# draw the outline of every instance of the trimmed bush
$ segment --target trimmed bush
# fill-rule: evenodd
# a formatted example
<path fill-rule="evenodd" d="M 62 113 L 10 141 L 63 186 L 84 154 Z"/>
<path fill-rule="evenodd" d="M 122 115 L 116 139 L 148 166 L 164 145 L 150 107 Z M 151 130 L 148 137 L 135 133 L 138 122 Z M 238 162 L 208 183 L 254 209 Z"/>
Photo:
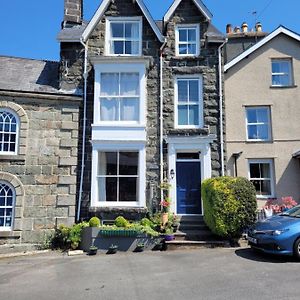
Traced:
<path fill-rule="evenodd" d="M 256 211 L 257 209 L 256 194 L 255 188 L 251 182 L 245 178 L 239 177 L 218 177 L 205 180 L 202 185 L 202 195 L 204 210 L 204 221 L 213 233 L 219 236 L 224 237 L 233 238 L 240 237 L 244 229 L 253 224 L 256 220 Z"/>
<path fill-rule="evenodd" d="M 118 227 L 126 227 L 124 228 L 128 227 L 129 223 L 124 217 L 120 216 L 118 216 L 115 220 L 115 225 Z"/>
<path fill-rule="evenodd" d="M 97 217 L 92 217 L 89 221 L 89 227 L 99 227 L 101 222 L 100 223 L 100 219 Z"/>

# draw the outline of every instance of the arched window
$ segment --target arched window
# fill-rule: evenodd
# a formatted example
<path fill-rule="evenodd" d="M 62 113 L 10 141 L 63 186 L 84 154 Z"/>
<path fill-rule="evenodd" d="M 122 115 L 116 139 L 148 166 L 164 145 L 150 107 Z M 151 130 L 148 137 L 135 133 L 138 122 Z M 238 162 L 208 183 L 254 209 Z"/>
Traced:
<path fill-rule="evenodd" d="M 15 200 L 15 192 L 14 188 L 9 185 L 8 183 L 1 181 L 0 182 L 0 230 L 8 230 L 12 229 L 13 223 L 13 219 Z"/>
<path fill-rule="evenodd" d="M 0 109 L 0 154 L 17 154 L 17 149 L 19 130 L 19 120 L 18 118 L 12 111 L 4 109 Z"/>

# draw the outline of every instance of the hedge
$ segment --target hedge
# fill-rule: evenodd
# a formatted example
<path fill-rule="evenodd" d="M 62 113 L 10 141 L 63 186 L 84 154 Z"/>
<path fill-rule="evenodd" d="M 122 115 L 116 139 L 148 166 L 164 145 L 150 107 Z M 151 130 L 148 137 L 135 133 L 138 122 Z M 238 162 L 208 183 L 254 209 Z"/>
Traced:
<path fill-rule="evenodd" d="M 256 211 L 257 209 L 256 194 L 255 188 L 251 182 L 245 178 L 239 177 L 218 177 L 214 178 L 208 179 L 202 183 L 202 195 L 204 210 L 204 221 L 213 233 L 222 237 L 233 238 L 240 237 L 244 229 L 252 225 L 256 220 Z"/>

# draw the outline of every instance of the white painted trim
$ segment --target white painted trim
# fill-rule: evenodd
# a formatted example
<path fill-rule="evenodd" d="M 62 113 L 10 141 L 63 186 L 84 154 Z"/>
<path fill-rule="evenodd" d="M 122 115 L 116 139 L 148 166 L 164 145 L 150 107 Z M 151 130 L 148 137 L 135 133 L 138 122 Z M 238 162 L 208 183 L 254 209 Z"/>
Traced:
<path fill-rule="evenodd" d="M 108 56 L 140 56 L 142 55 L 142 51 L 143 31 L 142 17 L 107 17 L 106 19 L 105 42 L 105 55 Z M 137 54 L 118 54 L 110 53 L 111 30 L 110 24 L 115 22 L 115 23 L 119 23 L 136 22 L 139 24 L 139 50 Z"/>
<path fill-rule="evenodd" d="M 212 14 L 211 13 L 203 3 L 201 0 L 193 0 L 194 3 L 200 11 L 206 18 L 209 22 L 212 18 Z M 181 2 L 183 0 L 175 0 L 166 13 L 163 18 L 163 19 L 165 23 L 168 22 L 174 13 L 178 6 Z"/>
<path fill-rule="evenodd" d="M 224 66 L 224 70 L 225 72 L 242 60 L 264 45 L 280 34 L 282 33 L 300 42 L 300 35 L 297 34 L 286 28 L 282 26 L 280 26 L 275 30 L 256 44 L 244 52 L 228 63 Z"/>
<path fill-rule="evenodd" d="M 246 131 L 246 138 L 247 142 L 270 142 L 272 139 L 272 133 L 271 114 L 271 110 L 270 106 L 250 106 L 250 105 L 245 107 L 245 113 Z M 247 110 L 249 109 L 266 109 L 268 110 L 267 115 L 268 113 L 268 134 L 269 138 L 267 139 L 249 139 L 248 130 L 248 119 Z M 253 125 L 258 124 L 256 125 L 261 125 L 263 124 L 255 123 L 250 123 Z"/>
<path fill-rule="evenodd" d="M 254 159 L 250 158 L 252 159 L 247 159 L 248 169 L 248 179 L 251 180 L 250 173 L 250 164 L 253 163 L 265 163 L 270 165 L 270 172 L 271 190 L 271 194 L 269 195 L 257 195 L 258 200 L 259 199 L 263 199 L 274 198 L 275 196 L 275 171 L 274 160 L 272 159 Z"/>
<path fill-rule="evenodd" d="M 287 87 L 292 86 L 294 85 L 293 66 L 293 59 L 290 57 L 280 57 L 276 58 L 271 58 L 271 86 L 274 87 Z M 280 62 L 284 62 L 288 63 L 289 72 L 287 74 L 283 73 L 273 73 L 273 63 L 278 63 Z M 273 76 L 277 76 L 275 75 L 279 76 L 277 75 L 281 76 L 288 75 L 289 81 L 290 82 L 286 85 L 282 84 L 273 84 Z"/>
<path fill-rule="evenodd" d="M 14 186 L 9 182 L 5 180 L 0 180 L 0 183 L 7 185 L 12 191 L 13 195 L 12 210 L 12 214 L 11 218 L 12 218 L 11 222 L 11 226 L 10 227 L 4 226 L 0 226 L 0 232 L 7 231 L 13 231 L 14 229 L 15 208 L 16 198 L 16 192 Z M 4 205 L 3 208 L 5 208 Z"/>
<path fill-rule="evenodd" d="M 115 126 L 116 124 L 124 126 L 130 126 L 134 125 L 146 127 L 146 112 L 147 100 L 146 77 L 146 69 L 144 63 L 119 63 L 116 59 L 115 63 L 103 63 L 94 65 L 95 74 L 94 93 L 94 118 L 93 125 Z M 140 87 L 139 118 L 139 122 L 131 121 L 133 122 L 119 121 L 120 122 L 115 121 L 109 122 L 110 121 L 101 122 L 100 117 L 100 77 L 103 72 L 113 73 L 114 72 L 120 73 L 121 72 L 135 72 L 139 73 Z"/>
<path fill-rule="evenodd" d="M 200 54 L 200 24 L 177 24 L 175 27 L 175 55 L 181 57 L 187 57 L 185 56 L 192 57 L 199 56 Z M 179 51 L 179 29 L 182 29 L 180 28 L 187 29 L 195 29 L 196 31 L 196 53 L 194 54 L 180 54 Z"/>
<path fill-rule="evenodd" d="M 111 143 L 108 141 L 93 142 L 92 159 L 92 171 L 91 194 L 91 199 L 90 206 L 93 207 L 146 207 L 146 152 L 145 143 L 131 143 L 121 142 Z M 125 150 L 138 151 L 139 153 L 139 164 L 138 168 L 139 172 L 139 181 L 138 185 L 139 193 L 139 198 L 137 202 L 101 202 L 97 201 L 98 197 L 98 184 L 97 180 L 98 170 L 98 151 L 127 151 Z"/>
<path fill-rule="evenodd" d="M 210 144 L 216 137 L 214 136 L 200 137 L 177 137 L 173 138 L 171 137 L 166 140 L 168 144 L 168 175 L 172 169 L 175 170 L 175 174 L 174 178 L 169 181 L 171 186 L 170 191 L 170 195 L 172 202 L 170 208 L 172 212 L 177 213 L 177 190 L 176 181 L 177 183 L 176 174 L 176 157 L 177 153 L 182 152 L 200 152 L 201 170 L 201 181 L 211 177 L 211 170 L 212 172 L 211 163 L 211 153 Z M 202 211 L 203 215 L 203 205 L 201 199 Z"/>
<path fill-rule="evenodd" d="M 97 25 L 104 14 L 107 8 L 111 1 L 112 0 L 103 0 L 103 1 L 92 18 L 82 35 L 82 37 L 83 41 L 87 41 L 91 33 L 96 26 Z M 150 25 L 160 42 L 164 43 L 164 37 L 153 19 L 145 5 L 144 5 L 143 1 L 139 0 L 135 0 L 139 6 Z"/>
<path fill-rule="evenodd" d="M 174 128 L 179 129 L 198 129 L 203 127 L 204 123 L 203 99 L 203 76 L 199 74 L 195 75 L 185 75 L 179 76 L 179 75 L 174 77 Z M 199 83 L 199 124 L 194 126 L 195 125 L 178 125 L 178 80 L 180 80 L 181 79 L 186 79 L 184 80 L 191 79 L 197 79 Z"/>

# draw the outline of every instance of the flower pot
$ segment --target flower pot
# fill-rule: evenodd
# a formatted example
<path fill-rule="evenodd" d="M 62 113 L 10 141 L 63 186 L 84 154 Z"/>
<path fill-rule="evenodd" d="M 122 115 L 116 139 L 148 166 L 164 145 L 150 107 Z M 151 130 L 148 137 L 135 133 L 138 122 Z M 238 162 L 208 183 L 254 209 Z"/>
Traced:
<path fill-rule="evenodd" d="M 144 245 L 137 245 L 137 246 L 134 251 L 135 252 L 143 252 L 144 250 Z"/>
<path fill-rule="evenodd" d="M 168 220 L 168 213 L 162 213 L 162 225 L 165 226 L 163 225 L 167 224 Z"/>
<path fill-rule="evenodd" d="M 164 237 L 165 241 L 170 241 L 174 240 L 174 235 L 170 234 L 165 234 Z"/>
<path fill-rule="evenodd" d="M 119 246 L 113 246 L 109 247 L 109 248 L 106 254 L 113 254 L 117 253 L 118 247 Z"/>
<path fill-rule="evenodd" d="M 88 253 L 90 256 L 95 255 L 97 254 L 97 250 L 99 249 L 95 248 L 90 248 L 89 251 L 89 253 Z"/>

